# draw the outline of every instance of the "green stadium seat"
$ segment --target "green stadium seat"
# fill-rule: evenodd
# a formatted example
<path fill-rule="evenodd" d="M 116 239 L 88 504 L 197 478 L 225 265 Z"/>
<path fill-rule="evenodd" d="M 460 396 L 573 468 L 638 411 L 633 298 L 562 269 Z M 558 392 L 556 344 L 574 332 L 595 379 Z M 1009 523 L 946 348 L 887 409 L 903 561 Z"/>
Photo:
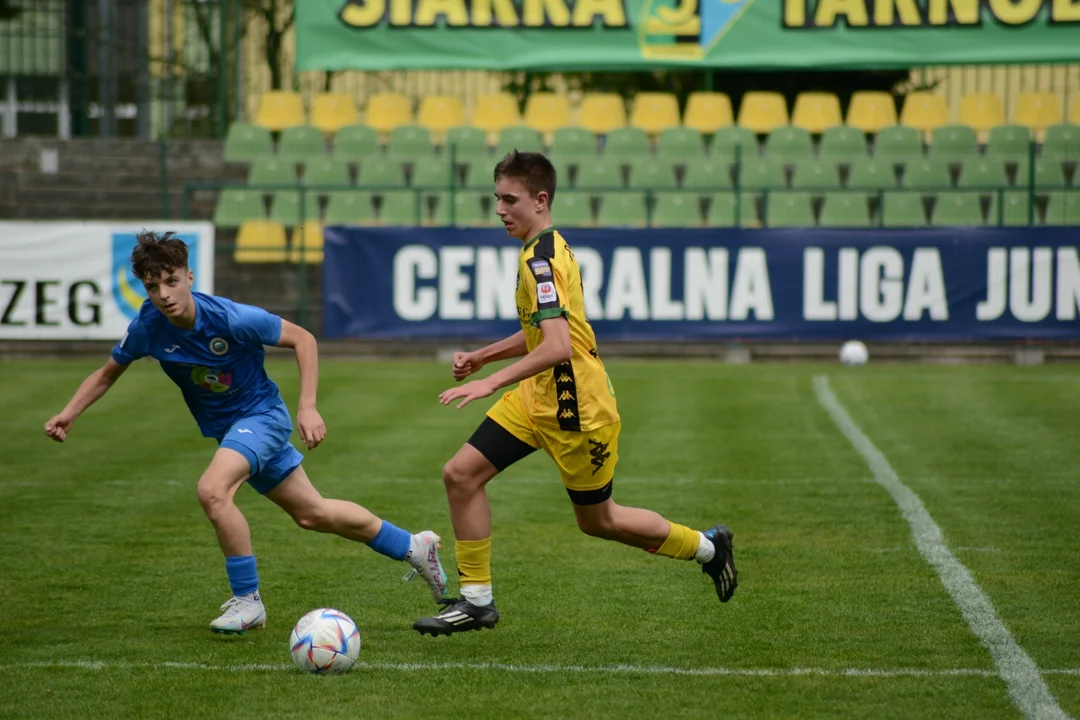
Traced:
<path fill-rule="evenodd" d="M 840 187 L 840 181 L 838 169 L 835 161 L 826 161 L 804 160 L 795 165 L 792 181 L 792 189 L 807 190 L 833 190 Z"/>
<path fill-rule="evenodd" d="M 496 216 L 492 212 L 490 215 L 484 212 L 483 202 L 486 197 L 485 193 L 474 191 L 456 191 L 452 197 L 450 192 L 442 192 L 435 195 L 436 201 L 433 219 L 430 224 L 443 227 L 474 227 L 491 225 Z M 452 206 L 454 210 L 452 223 L 450 218 Z"/>
<path fill-rule="evenodd" d="M 761 225 L 758 215 L 757 202 L 760 198 L 758 194 L 747 192 L 725 192 L 710 194 L 708 208 L 706 214 L 706 225 L 710 227 L 757 227 Z M 740 200 L 736 200 L 737 194 Z"/>
<path fill-rule="evenodd" d="M 405 190 L 383 192 L 379 213 L 379 223 L 383 225 L 412 227 L 422 225 L 427 217 L 427 213 L 419 193 Z"/>
<path fill-rule="evenodd" d="M 1004 162 L 1000 158 L 988 157 L 984 159 L 967 160 L 962 164 L 958 187 L 965 189 L 977 188 L 988 189 L 1005 188 L 1008 184 L 1007 176 Z"/>
<path fill-rule="evenodd" d="M 1051 157 L 1057 157 L 1075 162 L 1080 160 L 1080 126 L 1068 124 L 1058 124 L 1047 128 L 1042 147 L 1042 154 L 1044 158 Z"/>
<path fill-rule="evenodd" d="M 371 224 L 376 220 L 372 193 L 368 191 L 336 191 L 329 194 L 323 220 L 325 225 Z"/>
<path fill-rule="evenodd" d="M 742 161 L 759 155 L 759 145 L 755 134 L 749 128 L 732 126 L 718 129 L 713 135 L 709 148 L 711 156 L 715 158 L 721 157 L 738 158 Z"/>
<path fill-rule="evenodd" d="M 786 187 L 782 164 L 769 159 L 759 158 L 749 158 L 736 170 L 739 174 L 740 187 L 753 190 L 762 189 L 782 189 Z"/>
<path fill-rule="evenodd" d="M 338 157 L 361 160 L 373 156 L 379 155 L 381 151 L 381 146 L 378 133 L 375 129 L 365 125 L 350 125 L 339 130 L 334 136 L 333 149 L 333 154 Z"/>
<path fill-rule="evenodd" d="M 882 194 L 881 220 L 882 227 L 899 228 L 925 227 L 927 223 L 925 211 L 920 193 L 900 191 L 889 191 Z"/>
<path fill-rule="evenodd" d="M 484 154 L 488 152 L 487 136 L 485 132 L 479 128 L 470 126 L 458 126 L 447 131 L 444 150 L 444 154 L 449 158 L 453 149 L 455 158 L 465 155 L 475 155 Z"/>
<path fill-rule="evenodd" d="M 426 159 L 414 165 L 412 177 L 412 186 L 417 188 L 434 189 L 449 189 L 456 181 L 449 159 L 445 157 L 435 157 Z"/>
<path fill-rule="evenodd" d="M 677 185 L 674 165 L 670 159 L 653 159 L 645 158 L 632 163 L 629 186 L 633 188 L 652 190 L 676 189 Z"/>
<path fill-rule="evenodd" d="M 791 126 L 783 126 L 771 130 L 766 139 L 764 150 L 767 158 L 787 164 L 792 164 L 798 161 L 811 158 L 813 154 L 813 143 L 809 131 L 803 128 Z"/>
<path fill-rule="evenodd" d="M 651 221 L 651 227 L 659 228 L 700 227 L 702 224 L 701 204 L 699 196 L 693 194 L 681 192 L 659 192 L 655 197 L 656 201 Z"/>
<path fill-rule="evenodd" d="M 390 159 L 378 158 L 368 158 L 360 164 L 357 185 L 372 188 L 393 188 L 405 186 L 405 180 L 402 167 L 399 161 Z"/>
<path fill-rule="evenodd" d="M 430 157 L 434 152 L 430 131 L 426 128 L 418 125 L 403 125 L 392 129 L 386 147 L 387 154 L 391 157 L 403 161 L 412 161 L 422 158 Z"/>
<path fill-rule="evenodd" d="M 605 140 L 603 154 L 607 160 L 616 160 L 626 163 L 631 163 L 640 159 L 650 156 L 649 138 L 646 132 L 640 128 L 627 126 L 615 129 L 608 133 Z"/>
<path fill-rule="evenodd" d="M 615 192 L 602 194 L 598 216 L 598 224 L 607 227 L 645 227 L 647 223 L 647 210 L 645 194 L 641 192 Z"/>
<path fill-rule="evenodd" d="M 552 154 L 561 157 L 589 157 L 597 155 L 597 141 L 596 136 L 593 132 L 577 126 L 561 127 L 553 132 Z"/>
<path fill-rule="evenodd" d="M 557 191 L 555 201 L 552 206 L 553 220 L 558 227 L 587 227 L 594 224 L 590 198 L 588 194 L 574 191 Z"/>
<path fill-rule="evenodd" d="M 1029 209 L 1031 205 L 1031 194 L 1026 190 L 1009 190 L 1002 192 L 996 192 L 992 194 L 986 225 L 995 226 L 1017 227 L 1029 225 Z M 1038 214 L 1034 213 L 1031 219 L 1032 225 L 1038 221 Z"/>
<path fill-rule="evenodd" d="M 235 122 L 230 125 L 226 138 L 224 148 L 224 158 L 226 162 L 248 163 L 262 157 L 273 156 L 273 144 L 270 132 L 265 128 L 241 122 Z"/>
<path fill-rule="evenodd" d="M 323 133 L 319 130 L 311 126 L 302 125 L 284 128 L 281 132 L 277 146 L 277 156 L 280 160 L 304 163 L 326 154 L 326 145 Z"/>
<path fill-rule="evenodd" d="M 1044 224 L 1052 226 L 1080 226 L 1080 191 L 1066 192 L 1060 191 L 1049 193 Z"/>
<path fill-rule="evenodd" d="M 848 192 L 826 193 L 821 210 L 820 227 L 839 228 L 865 228 L 871 225 L 868 209 L 867 198 L 864 193 Z"/>
<path fill-rule="evenodd" d="M 853 190 L 861 190 L 872 191 L 897 188 L 896 174 L 891 164 L 886 160 L 880 160 L 868 157 L 861 157 L 853 160 L 851 164 L 846 187 Z"/>
<path fill-rule="evenodd" d="M 922 142 L 919 131 L 913 127 L 903 126 L 892 126 L 884 128 L 877 134 L 874 145 L 874 158 L 900 164 L 922 159 Z"/>
<path fill-rule="evenodd" d="M 515 149 L 521 152 L 540 152 L 544 150 L 542 134 L 535 129 L 523 126 L 503 128 L 499 134 L 496 153 L 499 160 Z"/>
<path fill-rule="evenodd" d="M 248 184 L 255 186 L 273 185 L 282 186 L 297 185 L 296 169 L 294 163 L 281 160 L 275 157 L 264 157 L 254 161 L 249 169 Z"/>
<path fill-rule="evenodd" d="M 903 188 L 912 189 L 918 189 L 938 191 L 949 189 L 952 185 L 948 166 L 945 161 L 937 159 L 921 159 L 907 164 L 902 177 Z"/>
<path fill-rule="evenodd" d="M 339 156 L 308 161 L 304 166 L 303 184 L 309 186 L 347 186 L 351 184 L 349 166 L 347 161 Z"/>
<path fill-rule="evenodd" d="M 707 153 L 702 135 L 695 129 L 684 127 L 669 127 L 659 133 L 656 150 L 657 157 L 672 158 L 681 161 L 685 161 L 702 157 Z"/>
<path fill-rule="evenodd" d="M 975 158 L 978 154 L 978 143 L 976 133 L 973 128 L 962 125 L 946 125 L 938 128 L 933 131 L 929 154 L 930 158 L 948 161 L 962 161 Z"/>
<path fill-rule="evenodd" d="M 725 157 L 719 158 L 701 157 L 687 163 L 682 187 L 689 189 L 708 190 L 718 190 L 732 187 L 732 176 L 730 158 Z"/>
<path fill-rule="evenodd" d="M 618 163 L 604 159 L 580 164 L 577 171 L 576 189 L 592 189 L 609 190 L 623 187 L 622 174 L 621 169 Z"/>
<path fill-rule="evenodd" d="M 239 228 L 243 222 L 250 220 L 261 220 L 266 218 L 262 193 L 250 190 L 231 188 L 222 189 L 212 220 L 217 227 L 226 228 Z"/>
<path fill-rule="evenodd" d="M 800 192 L 781 192 L 768 193 L 765 197 L 765 210 L 766 226 L 778 228 L 791 227 L 811 227 L 815 224 L 810 193 Z"/>
<path fill-rule="evenodd" d="M 974 192 L 946 192 L 937 194 L 932 214 L 932 224 L 936 226 L 959 227 L 977 227 L 985 224 L 983 217 L 979 194 Z"/>
<path fill-rule="evenodd" d="M 492 191 L 494 186 L 494 164 L 489 160 L 485 159 L 483 160 L 471 160 L 465 164 L 465 176 L 464 187 L 473 190 L 483 190 Z"/>
<path fill-rule="evenodd" d="M 274 191 L 269 217 L 270 220 L 289 228 L 299 225 L 306 219 L 317 219 L 319 214 L 318 196 L 314 193 L 303 194 L 299 191 L 287 190 Z M 303 213 L 301 206 L 303 200 Z"/>
<path fill-rule="evenodd" d="M 1034 176 L 1035 186 L 1042 189 L 1062 189 L 1066 187 L 1066 178 L 1061 158 L 1057 157 L 1044 157 L 1036 160 Z M 1018 184 L 1023 187 L 1028 185 L 1027 163 L 1020 163 L 1018 167 Z"/>
<path fill-rule="evenodd" d="M 1020 125 L 1002 125 L 991 129 L 987 143 L 987 156 L 1029 157 L 1032 134 L 1030 128 Z"/>
<path fill-rule="evenodd" d="M 851 162 L 867 155 L 866 135 L 862 130 L 847 126 L 835 126 L 826 129 L 821 138 L 819 149 L 819 157 L 823 160 L 828 160 L 836 162 Z"/>

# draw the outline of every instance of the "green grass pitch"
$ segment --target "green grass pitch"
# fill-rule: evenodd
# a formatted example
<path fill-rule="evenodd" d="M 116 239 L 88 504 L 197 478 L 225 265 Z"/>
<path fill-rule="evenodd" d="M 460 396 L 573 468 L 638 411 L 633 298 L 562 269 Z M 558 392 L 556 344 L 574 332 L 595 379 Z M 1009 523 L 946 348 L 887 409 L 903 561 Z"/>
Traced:
<path fill-rule="evenodd" d="M 248 487 L 237 495 L 252 529 L 269 619 L 268 629 L 232 638 L 213 636 L 206 627 L 228 595 L 223 561 L 196 499 L 195 484 L 215 446 L 200 436 L 175 387 L 151 362 L 139 363 L 77 423 L 63 446 L 45 439 L 42 423 L 61 408 L 94 362 L 0 362 L 0 718 L 647 718 L 1023 718 L 990 656 L 915 543 L 901 511 L 814 395 L 813 377 L 827 375 L 837 399 L 923 504 L 1019 646 L 1031 657 L 1063 712 L 1080 718 L 1080 367 L 725 366 L 711 363 L 610 361 L 623 422 L 614 498 L 702 529 L 722 520 L 734 530 L 741 585 L 731 603 L 721 605 L 700 568 L 581 535 L 553 464 L 538 452 L 488 486 L 494 512 L 493 573 L 502 620 L 497 630 L 436 639 L 415 634 L 410 623 L 435 608 L 420 581 L 400 583 L 405 567 L 336 537 L 306 533 Z M 305 455 L 308 474 L 324 494 L 358 501 L 404 528 L 432 528 L 444 535 L 444 561 L 453 573 L 453 541 L 440 474 L 442 465 L 471 433 L 493 398 L 459 410 L 437 404 L 437 394 L 452 383 L 447 365 L 329 360 L 323 362 L 318 406 L 329 428 L 325 445 Z M 309 677 L 291 667 L 287 647 L 290 627 L 306 610 L 336 606 L 356 619 L 363 636 L 362 665 L 343 677 Z M 294 412 L 297 389 L 295 364 L 275 359 L 268 367 Z"/>

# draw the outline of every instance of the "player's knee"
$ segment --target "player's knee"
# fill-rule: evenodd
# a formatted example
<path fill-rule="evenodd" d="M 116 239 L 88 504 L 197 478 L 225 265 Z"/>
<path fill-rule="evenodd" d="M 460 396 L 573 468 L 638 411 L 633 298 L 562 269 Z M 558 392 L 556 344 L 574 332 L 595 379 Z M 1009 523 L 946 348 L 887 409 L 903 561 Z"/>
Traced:
<path fill-rule="evenodd" d="M 207 515 L 212 518 L 224 507 L 228 505 L 230 501 L 229 495 L 224 490 L 209 483 L 199 483 L 197 490 L 197 495 L 200 503 Z"/>
<path fill-rule="evenodd" d="M 445 464 L 443 470 L 443 482 L 448 492 L 467 492 L 474 491 L 483 485 L 481 478 L 477 477 L 466 468 L 452 459 Z"/>
<path fill-rule="evenodd" d="M 613 518 L 609 515 L 591 515 L 579 514 L 577 517 L 578 527 L 583 533 L 589 536 L 604 539 L 615 539 L 618 535 L 618 528 Z"/>
<path fill-rule="evenodd" d="M 329 515 L 321 505 L 311 505 L 295 511 L 290 515 L 298 526 L 306 530 L 319 531 L 323 531 L 327 528 L 329 521 Z"/>

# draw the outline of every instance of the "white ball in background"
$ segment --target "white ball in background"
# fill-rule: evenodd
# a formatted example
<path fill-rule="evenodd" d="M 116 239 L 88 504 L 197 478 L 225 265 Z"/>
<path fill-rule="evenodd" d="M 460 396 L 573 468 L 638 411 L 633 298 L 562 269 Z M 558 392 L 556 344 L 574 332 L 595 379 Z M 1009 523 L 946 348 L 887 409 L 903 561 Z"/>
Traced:
<path fill-rule="evenodd" d="M 840 351 L 839 358 L 842 364 L 849 366 L 861 366 L 867 364 L 869 357 L 868 350 L 864 343 L 856 340 L 852 340 L 844 343 Z"/>

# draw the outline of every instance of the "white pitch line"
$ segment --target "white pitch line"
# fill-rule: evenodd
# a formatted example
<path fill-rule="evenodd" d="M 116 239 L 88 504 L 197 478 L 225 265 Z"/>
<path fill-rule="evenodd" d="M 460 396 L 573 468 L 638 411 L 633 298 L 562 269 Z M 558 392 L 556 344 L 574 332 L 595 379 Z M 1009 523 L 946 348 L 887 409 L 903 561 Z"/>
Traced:
<path fill-rule="evenodd" d="M 998 616 L 989 598 L 985 595 L 968 570 L 951 552 L 944 539 L 941 529 L 934 521 L 917 495 L 902 482 L 885 457 L 855 423 L 833 393 L 826 376 L 814 376 L 813 384 L 818 400 L 842 433 L 862 456 L 879 484 L 890 493 L 909 525 L 917 549 L 935 570 L 973 632 L 989 651 L 1012 701 L 1025 716 L 1036 720 L 1068 718 L 1047 687 L 1036 664 L 1014 639 Z"/>

